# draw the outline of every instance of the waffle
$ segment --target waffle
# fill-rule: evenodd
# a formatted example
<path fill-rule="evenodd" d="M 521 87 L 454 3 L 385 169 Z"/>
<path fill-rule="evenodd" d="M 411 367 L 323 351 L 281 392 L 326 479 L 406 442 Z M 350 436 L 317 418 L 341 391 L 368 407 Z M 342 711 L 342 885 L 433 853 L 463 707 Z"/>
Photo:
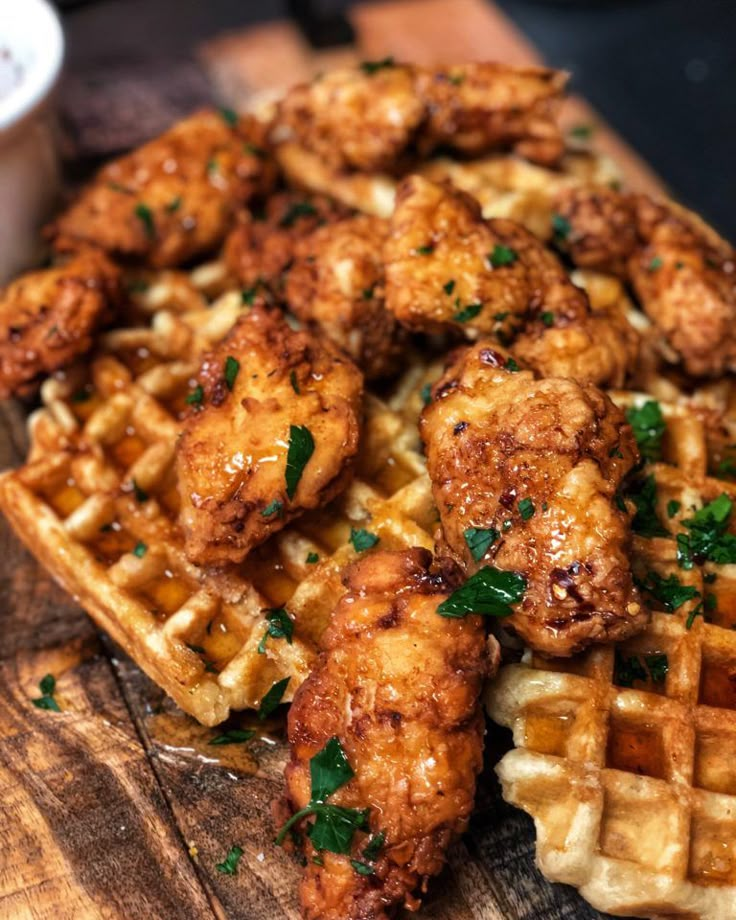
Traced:
<path fill-rule="evenodd" d="M 391 405 L 369 395 L 364 440 L 355 480 L 340 499 L 324 510 L 303 516 L 253 553 L 244 564 L 211 572 L 188 563 L 176 521 L 178 502 L 174 462 L 175 445 L 201 353 L 224 336 L 245 308 L 239 291 L 229 290 L 223 267 L 214 263 L 188 275 L 173 272 L 133 279 L 135 310 L 126 327 L 106 333 L 93 359 L 45 381 L 41 392 L 42 408 L 29 419 L 31 446 L 27 464 L 0 477 L 0 506 L 30 550 L 101 626 L 182 708 L 206 725 L 218 724 L 234 709 L 256 708 L 274 682 L 291 677 L 284 699 L 288 700 L 309 671 L 319 636 L 341 590 L 340 571 L 356 554 L 349 541 L 351 528 L 369 528 L 386 548 L 433 545 L 429 533 L 436 519 L 415 425 L 407 424 L 407 413 L 418 412 L 423 372 L 417 367 L 399 387 Z M 295 619 L 293 642 L 267 639 L 264 654 L 257 651 L 266 629 L 265 610 L 285 605 Z"/>
<path fill-rule="evenodd" d="M 736 917 L 736 612 L 736 566 L 709 563 L 686 571 L 677 565 L 675 537 L 693 510 L 725 493 L 736 500 L 736 485 L 707 474 L 712 465 L 705 422 L 684 397 L 661 408 L 667 424 L 663 461 L 647 468 L 656 481 L 658 518 L 670 536 L 634 537 L 633 570 L 641 583 L 653 572 L 665 579 L 673 575 L 699 592 L 672 613 L 645 591 L 654 613 L 647 631 L 616 647 L 597 647 L 568 661 L 543 659 L 527 651 L 520 662 L 504 666 L 486 694 L 486 704 L 492 719 L 512 729 L 515 747 L 496 766 L 505 799 L 531 814 L 537 829 L 537 863 L 549 879 L 574 885 L 593 906 L 609 913 L 650 917 L 684 916 L 712 920 Z M 649 395 L 617 393 L 612 395 L 621 406 L 640 405 Z M 666 676 L 661 673 L 662 654 L 668 656 Z M 631 671 L 632 657 L 641 665 Z"/>

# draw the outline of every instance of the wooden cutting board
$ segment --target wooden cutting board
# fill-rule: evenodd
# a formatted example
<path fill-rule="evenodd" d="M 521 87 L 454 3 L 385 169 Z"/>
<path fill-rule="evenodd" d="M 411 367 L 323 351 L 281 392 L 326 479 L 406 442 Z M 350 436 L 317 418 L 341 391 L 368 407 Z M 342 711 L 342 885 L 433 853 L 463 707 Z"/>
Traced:
<path fill-rule="evenodd" d="M 207 743 L 215 735 L 176 710 L 141 672 L 101 635 L 79 607 L 50 580 L 0 520 L 0 918 L 171 920 L 219 918 L 234 920 L 278 920 L 298 917 L 296 889 L 300 871 L 295 862 L 274 846 L 270 804 L 281 792 L 286 750 L 274 724 L 271 735 L 244 746 L 212 747 Z M 279 89 L 326 66 L 392 54 L 398 59 L 426 62 L 495 58 L 515 62 L 537 62 L 537 54 L 496 8 L 477 0 L 405 0 L 357 7 L 353 13 L 358 47 L 314 55 L 289 23 L 276 23 L 213 40 L 201 48 L 200 59 L 223 102 L 243 105 L 256 93 Z M 488 762 L 469 833 L 451 852 L 446 873 L 432 884 L 421 915 L 429 920 L 549 920 L 601 918 L 572 889 L 548 884 L 534 866 L 534 832 L 530 818 L 503 803 L 491 766 L 510 741 L 502 731 L 489 725 Z M 618 158 L 633 185 L 643 189 L 659 189 L 658 179 L 581 101 L 571 101 L 565 114 L 568 123 L 595 124 L 595 144 Z M 0 468 L 19 464 L 25 456 L 25 406 L 0 403 Z M 61 714 L 37 709 L 30 702 L 47 672 L 56 675 Z M 216 868 L 234 843 L 244 850 L 236 876 L 222 875 Z"/>

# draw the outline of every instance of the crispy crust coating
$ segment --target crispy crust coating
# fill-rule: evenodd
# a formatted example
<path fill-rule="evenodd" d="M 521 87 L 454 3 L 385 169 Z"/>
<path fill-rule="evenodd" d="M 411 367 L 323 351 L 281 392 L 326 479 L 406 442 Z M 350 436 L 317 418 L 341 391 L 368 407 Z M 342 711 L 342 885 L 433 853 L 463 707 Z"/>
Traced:
<path fill-rule="evenodd" d="M 557 212 L 569 222 L 570 232 L 557 242 L 578 265 L 611 272 L 629 282 L 644 310 L 681 359 L 686 372 L 694 376 L 717 376 L 736 369 L 736 251 L 695 215 L 671 202 L 658 202 L 645 195 L 626 194 L 599 186 L 584 186 L 559 193 L 556 200 Z"/>
<path fill-rule="evenodd" d="M 318 155 L 331 169 L 400 172 L 417 153 L 425 157 L 438 147 L 450 146 L 465 154 L 476 155 L 496 149 L 514 149 L 523 156 L 549 165 L 557 161 L 565 149 L 555 118 L 567 77 L 562 73 L 541 68 L 516 68 L 494 63 L 480 63 L 433 70 L 409 65 L 387 64 L 373 68 L 369 64 L 356 71 L 335 71 L 293 88 L 279 104 L 273 136 L 277 142 L 294 141 Z"/>
<path fill-rule="evenodd" d="M 229 270 L 246 289 L 264 285 L 275 293 L 282 289 L 282 276 L 293 261 L 296 242 L 317 228 L 347 216 L 351 212 L 326 196 L 287 191 L 271 196 L 267 200 L 263 217 L 257 217 L 248 212 L 241 212 L 238 222 L 227 238 L 224 249 L 225 260 Z"/>
<path fill-rule="evenodd" d="M 95 331 L 117 305 L 120 294 L 118 269 L 101 253 L 87 248 L 62 265 L 27 273 L 14 280 L 0 295 L 0 398 L 31 393 L 38 385 L 42 377 L 68 364 L 91 348 Z"/>
<path fill-rule="evenodd" d="M 294 245 L 294 262 L 288 274 L 286 289 L 286 299 L 290 309 L 316 333 L 321 332 L 346 351 L 370 380 L 394 374 L 399 368 L 407 337 L 394 316 L 385 306 L 383 245 L 388 233 L 388 223 L 380 218 L 360 215 L 318 229 Z"/>
<path fill-rule="evenodd" d="M 341 492 L 353 474 L 351 462 L 357 453 L 361 418 L 362 374 L 328 342 L 321 343 L 305 332 L 294 332 L 280 315 L 258 306 L 239 321 L 225 341 L 204 360 L 198 380 L 202 389 L 201 408 L 189 417 L 177 447 L 178 482 L 181 499 L 180 522 L 185 533 L 187 554 L 194 563 L 212 565 L 243 560 L 248 552 L 305 510 L 320 507 Z M 286 471 L 288 447 L 293 437 L 293 425 L 307 428 L 313 440 L 313 454 L 300 460 L 301 476 L 291 498 L 287 493 Z"/>
<path fill-rule="evenodd" d="M 398 553 L 376 552 L 367 555 L 347 570 L 344 580 L 348 591 L 336 608 L 324 639 L 323 652 L 312 674 L 297 692 L 288 719 L 292 759 L 286 770 L 288 796 L 294 812 L 308 803 L 311 793 L 309 761 L 333 736 L 339 739 L 356 776 L 329 799 L 330 803 L 352 808 L 370 808 L 370 831 L 386 835 L 371 876 L 357 874 L 347 856 L 321 852 L 322 865 L 314 864 L 312 843 L 305 838 L 307 865 L 301 888 L 302 909 L 307 920 L 379 920 L 403 902 L 415 909 L 419 904 L 411 895 L 421 882 L 442 870 L 448 845 L 465 830 L 473 805 L 476 778 L 482 767 L 483 719 L 478 704 L 482 682 L 491 665 L 481 617 L 449 620 L 437 615 L 437 606 L 447 595 L 440 579 L 429 574 L 430 555 L 423 549 Z M 351 857 L 360 860 L 369 837 L 358 832 Z M 491 656 L 498 657 L 494 641 Z"/>
<path fill-rule="evenodd" d="M 511 220 L 501 219 L 483 220 L 477 203 L 466 194 L 412 175 L 401 183 L 386 249 L 386 304 L 403 324 L 415 330 L 438 331 L 453 328 L 462 330 L 469 339 L 488 334 L 513 347 L 525 361 L 541 373 L 572 377 L 582 382 L 621 386 L 638 353 L 638 336 L 622 316 L 607 312 L 593 313 L 586 293 L 572 283 L 559 259 L 531 233 Z"/>
<path fill-rule="evenodd" d="M 58 249 L 73 249 L 87 241 L 121 257 L 139 259 L 154 267 L 173 267 L 214 249 L 223 239 L 237 210 L 257 195 L 264 195 L 273 187 L 277 168 L 266 147 L 265 127 L 249 116 L 236 120 L 206 109 L 183 120 L 155 140 L 105 166 L 49 230 Z"/>
<path fill-rule="evenodd" d="M 642 628 L 647 619 L 633 584 L 629 561 L 630 531 L 627 514 L 619 509 L 613 499 L 622 479 L 639 459 L 633 435 L 620 410 L 597 388 L 561 378 L 536 379 L 531 372 L 509 370 L 509 354 L 487 341 L 461 351 L 432 390 L 432 400 L 422 413 L 420 428 L 427 452 L 429 472 L 442 523 L 442 535 L 438 550 L 470 574 L 488 563 L 523 574 L 528 583 L 524 598 L 504 624 L 516 631 L 534 650 L 553 655 L 570 655 L 593 642 L 620 640 Z M 479 560 L 474 558 L 465 535 L 470 528 L 495 531 L 496 537 Z"/>

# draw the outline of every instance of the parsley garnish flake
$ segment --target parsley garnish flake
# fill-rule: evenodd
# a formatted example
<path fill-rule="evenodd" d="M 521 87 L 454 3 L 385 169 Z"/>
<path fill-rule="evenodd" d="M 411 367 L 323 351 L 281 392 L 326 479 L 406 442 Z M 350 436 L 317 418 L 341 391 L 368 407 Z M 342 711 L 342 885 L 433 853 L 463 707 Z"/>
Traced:
<path fill-rule="evenodd" d="M 520 574 L 501 570 L 491 566 L 485 566 L 474 574 L 459 588 L 437 607 L 437 611 L 441 616 L 459 618 L 473 613 L 498 617 L 510 616 L 513 612 L 511 605 L 519 602 L 523 596 L 527 583 L 525 578 Z"/>
<path fill-rule="evenodd" d="M 304 470 L 314 451 L 315 447 L 314 439 L 309 429 L 305 426 L 290 425 L 290 437 L 287 455 L 285 475 L 286 489 L 289 499 L 293 499 Z"/>

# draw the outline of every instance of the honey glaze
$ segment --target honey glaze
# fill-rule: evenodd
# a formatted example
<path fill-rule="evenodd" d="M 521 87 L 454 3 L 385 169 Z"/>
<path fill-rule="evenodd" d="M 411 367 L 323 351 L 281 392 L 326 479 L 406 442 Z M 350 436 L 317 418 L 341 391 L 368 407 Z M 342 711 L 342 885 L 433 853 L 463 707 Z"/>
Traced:
<path fill-rule="evenodd" d="M 524 747 L 536 752 L 556 756 L 564 756 L 566 752 L 566 743 L 568 734 L 574 722 L 574 716 L 569 713 L 556 713 L 534 712 L 527 712 L 524 725 L 525 731 Z"/>
<path fill-rule="evenodd" d="M 660 734 L 653 726 L 614 722 L 610 725 L 606 757 L 606 764 L 608 768 L 664 779 L 665 773 L 664 751 Z"/>
<path fill-rule="evenodd" d="M 167 701 L 161 710 L 146 715 L 145 726 L 156 754 L 160 759 L 179 765 L 206 767 L 221 767 L 238 774 L 257 775 L 259 771 L 259 763 L 255 749 L 264 742 L 274 743 L 268 734 L 261 735 L 262 728 L 256 725 L 257 719 L 244 717 L 231 719 L 223 725 L 212 728 L 205 727 Z M 229 737 L 228 733 L 234 730 L 253 730 L 257 731 L 249 741 L 212 744 L 216 740 Z"/>
<path fill-rule="evenodd" d="M 690 877 L 697 883 L 709 885 L 720 884 L 736 884 L 736 828 L 732 825 L 711 820 L 695 820 L 692 836 L 690 859 Z"/>
<path fill-rule="evenodd" d="M 701 667 L 699 702 L 704 705 L 728 709 L 736 709 L 736 662 L 710 660 L 704 656 Z"/>

